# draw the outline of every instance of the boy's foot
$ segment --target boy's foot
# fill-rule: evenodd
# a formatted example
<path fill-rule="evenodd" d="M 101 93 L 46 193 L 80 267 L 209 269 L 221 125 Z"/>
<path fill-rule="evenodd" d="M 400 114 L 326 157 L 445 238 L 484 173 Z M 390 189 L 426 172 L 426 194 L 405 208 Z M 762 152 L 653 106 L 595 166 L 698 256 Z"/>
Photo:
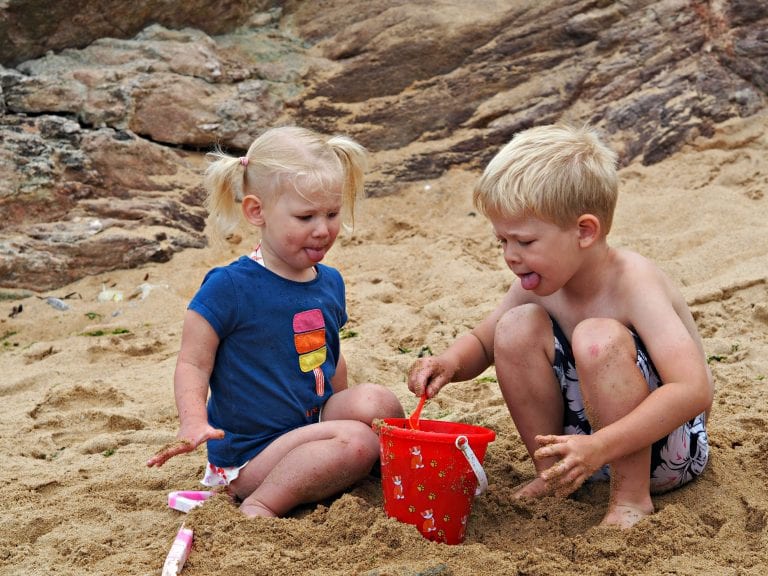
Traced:
<path fill-rule="evenodd" d="M 525 484 L 514 491 L 512 495 L 512 499 L 531 498 L 539 498 L 544 496 L 553 495 L 553 490 L 549 488 L 541 478 L 538 477 L 533 480 Z"/>
<path fill-rule="evenodd" d="M 610 526 L 625 529 L 630 528 L 646 517 L 654 513 L 653 506 L 647 507 L 643 507 L 625 504 L 611 504 L 605 516 L 599 526 Z"/>

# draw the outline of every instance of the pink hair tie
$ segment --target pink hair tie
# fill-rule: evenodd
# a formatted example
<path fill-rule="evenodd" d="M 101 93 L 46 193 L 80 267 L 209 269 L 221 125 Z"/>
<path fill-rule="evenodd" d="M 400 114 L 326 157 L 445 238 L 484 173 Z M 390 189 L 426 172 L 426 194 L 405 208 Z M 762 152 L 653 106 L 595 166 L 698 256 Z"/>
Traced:
<path fill-rule="evenodd" d="M 247 156 L 243 156 L 239 158 L 240 164 L 245 167 L 247 167 L 249 160 Z"/>

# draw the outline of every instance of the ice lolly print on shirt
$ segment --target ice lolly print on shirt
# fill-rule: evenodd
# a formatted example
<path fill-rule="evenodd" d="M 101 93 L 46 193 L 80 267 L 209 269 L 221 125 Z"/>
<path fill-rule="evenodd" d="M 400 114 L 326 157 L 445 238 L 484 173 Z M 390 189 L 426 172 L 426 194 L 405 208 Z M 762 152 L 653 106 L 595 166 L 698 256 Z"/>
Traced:
<path fill-rule="evenodd" d="M 299 355 L 299 361 L 301 372 L 314 372 L 317 396 L 323 396 L 325 388 L 325 381 L 321 366 L 325 362 L 327 353 L 325 334 L 325 324 L 321 309 L 313 309 L 295 314 L 293 321 L 294 340 L 296 349 Z"/>

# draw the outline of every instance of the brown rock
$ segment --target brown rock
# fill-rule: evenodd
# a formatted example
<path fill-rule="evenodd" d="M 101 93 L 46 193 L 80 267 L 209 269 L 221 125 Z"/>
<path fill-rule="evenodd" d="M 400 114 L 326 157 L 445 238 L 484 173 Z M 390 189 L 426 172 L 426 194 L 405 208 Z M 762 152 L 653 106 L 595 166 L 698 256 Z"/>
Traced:
<path fill-rule="evenodd" d="M 0 64 L 13 66 L 23 61 L 39 57 L 49 51 L 56 51 L 68 48 L 82 48 L 102 37 L 124 38 L 133 36 L 149 24 L 156 23 L 172 28 L 192 27 L 214 34 L 222 33 L 246 23 L 254 12 L 261 12 L 277 6 L 278 2 L 271 0 L 231 0 L 213 5 L 206 0 L 190 0 L 180 1 L 134 0 L 130 2 L 122 2 L 118 0 L 58 0 L 54 3 L 47 0 L 6 0 L 0 7 Z"/>
<path fill-rule="evenodd" d="M 63 24 L 54 30 L 37 16 L 42 2 L 9 0 L 0 10 L 0 36 L 15 25 L 0 48 L 11 68 L 0 68 L 0 251 L 4 259 L 0 286 L 51 288 L 82 275 L 171 256 L 175 250 L 203 244 L 204 215 L 199 180 L 203 153 L 218 145 L 235 154 L 246 148 L 262 128 L 292 121 L 327 132 L 352 134 L 373 152 L 367 191 L 372 195 L 393 193 L 406 181 L 434 178 L 455 165 L 479 170 L 517 130 L 558 120 L 597 125 L 625 165 L 637 158 L 648 165 L 675 153 L 686 143 L 713 134 L 715 125 L 733 117 L 748 117 L 765 109 L 768 83 L 768 9 L 760 3 L 738 0 L 725 4 L 680 0 L 643 0 L 629 4 L 604 0 L 544 0 L 535 3 L 485 2 L 481 11 L 472 3 L 339 0 L 316 2 L 235 1 L 224 6 L 185 2 L 114 4 L 110 19 L 100 19 L 100 3 L 85 1 L 74 11 L 70 0 L 54 3 L 53 14 Z M 103 228 L 91 235 L 94 220 Z M 108 23 L 121 21 L 121 31 Z M 49 262 L 46 272 L 37 262 Z"/>

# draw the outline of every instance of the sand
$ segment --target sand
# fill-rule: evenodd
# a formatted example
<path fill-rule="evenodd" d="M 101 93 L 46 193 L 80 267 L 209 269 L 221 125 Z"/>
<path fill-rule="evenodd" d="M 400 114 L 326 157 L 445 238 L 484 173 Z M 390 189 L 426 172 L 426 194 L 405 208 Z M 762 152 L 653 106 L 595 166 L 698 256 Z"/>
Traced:
<path fill-rule="evenodd" d="M 765 117 L 722 125 L 713 139 L 700 141 L 651 168 L 636 164 L 621 170 L 621 195 L 610 243 L 636 250 L 656 260 L 681 286 L 701 330 L 717 386 L 710 428 L 711 462 L 701 479 L 682 489 L 654 499 L 658 511 L 627 532 L 596 527 L 606 508 L 607 486 L 594 483 L 569 498 L 514 503 L 509 496 L 516 485 L 533 477 L 533 469 L 506 411 L 491 370 L 475 381 L 451 385 L 425 407 L 422 418 L 476 423 L 494 429 L 498 437 L 490 446 L 484 463 L 491 487 L 475 501 L 464 545 L 450 546 L 428 542 L 412 527 L 385 516 L 379 479 L 371 477 L 337 498 L 298 510 L 285 519 L 245 519 L 221 494 L 187 515 L 167 508 L 168 491 L 196 488 L 205 459 L 204 449 L 175 458 L 158 470 L 143 465 L 159 447 L 174 440 L 177 422 L 171 383 L 185 306 L 208 268 L 228 262 L 250 248 L 252 238 L 240 245 L 186 251 L 166 263 L 90 277 L 49 293 L 0 303 L 0 369 L 2 483 L 0 493 L 0 574 L 158 574 L 180 523 L 194 528 L 194 546 L 183 572 L 186 576 L 256 574 L 304 575 L 687 574 L 763 574 L 768 563 L 768 442 L 765 398 L 768 392 L 768 199 L 768 143 Z M 342 270 L 347 282 L 350 338 L 342 340 L 352 382 L 375 381 L 393 388 L 409 412 L 417 405 L 405 386 L 406 370 L 422 349 L 438 352 L 487 313 L 511 283 L 487 221 L 473 212 L 470 193 L 477 174 L 456 170 L 439 179 L 405 185 L 397 195 L 364 201 L 353 234 L 343 234 L 326 261 Z M 35 296 L 68 296 L 69 310 L 59 311 Z M 123 293 L 123 301 L 97 301 L 103 287 Z M 145 298 L 128 298 L 142 283 L 150 286 Z M 9 317 L 19 303 L 23 312 Z"/>

